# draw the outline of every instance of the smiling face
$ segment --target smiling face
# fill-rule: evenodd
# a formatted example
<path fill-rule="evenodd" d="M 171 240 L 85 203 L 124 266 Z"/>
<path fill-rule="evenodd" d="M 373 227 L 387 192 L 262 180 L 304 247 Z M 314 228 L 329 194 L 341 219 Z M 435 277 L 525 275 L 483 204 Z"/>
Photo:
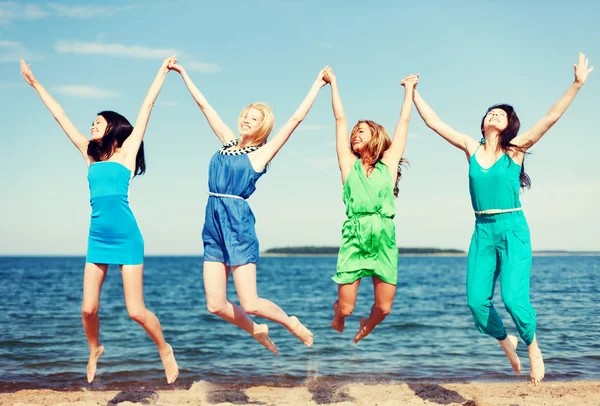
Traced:
<path fill-rule="evenodd" d="M 352 150 L 356 153 L 360 155 L 364 149 L 371 140 L 373 136 L 371 129 L 367 123 L 361 122 L 358 126 L 353 129 L 350 139 L 350 143 Z"/>
<path fill-rule="evenodd" d="M 91 127 L 91 136 L 92 140 L 98 140 L 103 138 L 106 132 L 107 126 L 108 124 L 106 120 L 103 116 L 99 115 L 98 115 L 94 121 Z"/>
<path fill-rule="evenodd" d="M 484 132 L 490 129 L 494 129 L 500 132 L 506 129 L 508 125 L 508 117 L 506 112 L 502 109 L 498 108 L 494 108 L 487 113 L 484 119 L 483 124 L 483 130 Z"/>
<path fill-rule="evenodd" d="M 250 136 L 254 134 L 263 122 L 264 118 L 262 114 L 258 109 L 254 108 L 250 108 L 244 114 L 240 121 L 240 134 L 242 137 L 246 136 Z"/>

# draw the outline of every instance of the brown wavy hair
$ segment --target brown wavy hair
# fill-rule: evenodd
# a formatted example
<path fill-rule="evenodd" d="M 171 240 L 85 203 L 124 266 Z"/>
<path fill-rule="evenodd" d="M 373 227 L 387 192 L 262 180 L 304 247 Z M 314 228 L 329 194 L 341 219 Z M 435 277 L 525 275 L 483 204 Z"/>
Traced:
<path fill-rule="evenodd" d="M 391 139 L 386 129 L 376 122 L 369 120 L 359 120 L 352 130 L 350 136 L 351 139 L 359 130 L 360 124 L 366 124 L 370 129 L 372 136 L 371 140 L 367 144 L 365 148 L 366 154 L 364 151 L 362 156 L 355 151 L 351 144 L 350 147 L 353 153 L 364 162 L 368 164 L 371 170 L 374 168 L 377 162 L 381 161 L 385 152 L 391 146 Z M 402 175 L 400 166 L 408 164 L 407 160 L 402 157 L 397 168 L 397 178 L 394 187 L 394 196 L 398 198 L 399 190 L 398 184 Z"/>

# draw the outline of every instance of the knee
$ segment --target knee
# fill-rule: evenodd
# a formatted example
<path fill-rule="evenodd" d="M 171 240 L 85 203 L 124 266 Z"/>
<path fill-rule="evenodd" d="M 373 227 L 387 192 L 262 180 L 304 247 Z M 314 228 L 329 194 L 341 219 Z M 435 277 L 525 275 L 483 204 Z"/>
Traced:
<path fill-rule="evenodd" d="M 82 308 L 82 317 L 85 319 L 94 318 L 92 317 L 97 317 L 98 313 L 98 306 L 88 305 L 83 305 Z"/>
<path fill-rule="evenodd" d="M 390 304 L 377 304 L 376 307 L 379 312 L 384 316 L 386 316 L 390 314 L 392 306 L 391 302 Z"/>
<path fill-rule="evenodd" d="M 485 297 L 478 295 L 468 295 L 467 298 L 467 302 L 468 306 L 473 313 L 477 313 L 488 306 L 489 302 Z"/>
<path fill-rule="evenodd" d="M 146 309 L 142 307 L 138 308 L 134 308 L 128 309 L 128 314 L 131 319 L 139 323 L 140 324 L 144 324 L 146 317 Z"/>
<path fill-rule="evenodd" d="M 221 302 L 215 301 L 207 301 L 207 309 L 211 314 L 216 315 L 224 314 L 226 306 L 227 302 L 225 301 Z"/>
<path fill-rule="evenodd" d="M 525 307 L 528 303 L 528 298 L 523 298 L 518 295 L 510 293 L 503 293 L 503 301 L 506 308 L 508 312 L 512 314 L 516 310 L 520 307 Z"/>
<path fill-rule="evenodd" d="M 354 309 L 354 304 L 339 304 L 339 314 L 343 317 L 348 317 L 353 313 Z"/>
<path fill-rule="evenodd" d="M 246 314 L 254 315 L 258 313 L 258 301 L 256 300 L 252 300 L 250 301 L 242 301 L 240 304 L 242 308 Z"/>

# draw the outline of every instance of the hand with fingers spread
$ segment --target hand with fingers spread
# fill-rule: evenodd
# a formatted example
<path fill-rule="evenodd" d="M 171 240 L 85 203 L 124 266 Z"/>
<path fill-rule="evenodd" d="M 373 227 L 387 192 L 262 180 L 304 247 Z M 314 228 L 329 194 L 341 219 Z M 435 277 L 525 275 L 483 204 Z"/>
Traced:
<path fill-rule="evenodd" d="M 20 60 L 20 64 L 21 74 L 25 80 L 30 86 L 34 86 L 39 83 L 36 79 L 31 70 L 31 69 L 30 65 L 25 62 L 24 60 Z"/>
<path fill-rule="evenodd" d="M 589 61 L 583 53 L 579 53 L 579 58 L 577 64 L 573 64 L 574 68 L 575 80 L 574 82 L 580 86 L 584 84 L 587 79 L 588 75 L 593 71 L 594 67 L 588 68 Z"/>
<path fill-rule="evenodd" d="M 418 83 L 419 78 L 419 74 L 414 75 L 410 74 L 402 80 L 401 85 L 405 87 L 407 91 L 408 90 L 414 90 L 416 87 Z"/>

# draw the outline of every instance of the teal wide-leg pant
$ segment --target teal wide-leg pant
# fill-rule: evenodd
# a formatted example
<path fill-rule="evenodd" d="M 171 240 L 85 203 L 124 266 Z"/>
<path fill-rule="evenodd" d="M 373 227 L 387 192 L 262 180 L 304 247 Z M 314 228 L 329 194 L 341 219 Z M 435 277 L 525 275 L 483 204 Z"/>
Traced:
<path fill-rule="evenodd" d="M 530 272 L 532 257 L 529 228 L 521 211 L 491 215 L 477 215 L 475 227 L 468 254 L 467 282 L 467 299 L 475 324 L 481 332 L 500 340 L 506 339 L 507 335 L 502 321 L 492 303 L 496 280 L 500 277 L 502 298 L 506 308 L 513 320 L 521 337 L 527 345 L 531 344 L 534 338 L 536 327 L 536 314 L 530 302 Z"/>

